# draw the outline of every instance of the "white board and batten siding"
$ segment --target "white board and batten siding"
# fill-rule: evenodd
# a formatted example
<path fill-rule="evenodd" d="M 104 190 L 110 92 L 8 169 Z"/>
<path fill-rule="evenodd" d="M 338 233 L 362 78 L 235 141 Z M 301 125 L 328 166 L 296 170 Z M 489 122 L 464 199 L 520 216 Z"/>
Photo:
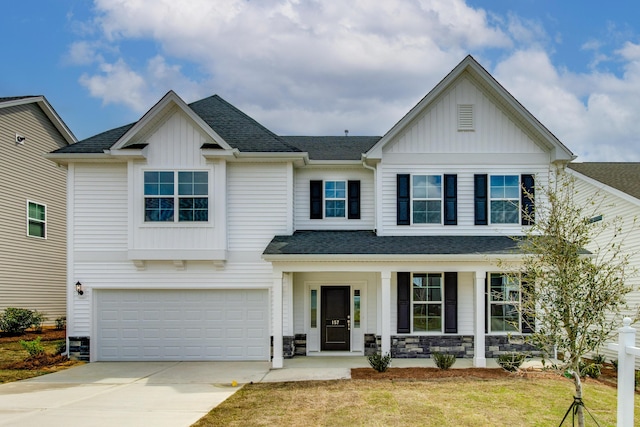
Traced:
<path fill-rule="evenodd" d="M 47 153 L 66 146 L 65 139 L 36 102 L 0 108 L 0 192 L 2 199 L 0 206 L 0 236 L 2 243 L 0 254 L 0 312 L 9 307 L 37 310 L 45 314 L 51 325 L 57 317 L 65 315 L 66 305 L 66 210 L 66 169 L 42 157 Z M 28 236 L 27 225 L 28 201 L 46 206 L 46 238 Z M 16 133 L 26 138 L 21 144 L 16 143 Z"/>
<path fill-rule="evenodd" d="M 375 226 L 375 201 L 373 172 L 361 167 L 356 168 L 327 168 L 297 169 L 295 177 L 295 200 L 294 204 L 295 212 L 295 230 L 372 230 Z M 360 201 L 361 219 L 336 218 L 310 219 L 310 184 L 312 180 L 339 181 L 360 180 Z"/>

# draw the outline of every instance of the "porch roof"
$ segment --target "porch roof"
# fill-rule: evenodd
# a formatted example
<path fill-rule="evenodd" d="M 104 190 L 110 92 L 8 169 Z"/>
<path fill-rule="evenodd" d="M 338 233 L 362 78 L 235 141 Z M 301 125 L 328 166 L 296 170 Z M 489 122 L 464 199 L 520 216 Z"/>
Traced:
<path fill-rule="evenodd" d="M 508 236 L 459 236 L 451 235 L 429 236 L 378 236 L 372 231 L 297 231 L 290 235 L 280 235 L 273 238 L 262 254 L 267 258 L 271 256 L 302 255 L 500 255 L 511 255 L 522 253 L 518 240 Z"/>

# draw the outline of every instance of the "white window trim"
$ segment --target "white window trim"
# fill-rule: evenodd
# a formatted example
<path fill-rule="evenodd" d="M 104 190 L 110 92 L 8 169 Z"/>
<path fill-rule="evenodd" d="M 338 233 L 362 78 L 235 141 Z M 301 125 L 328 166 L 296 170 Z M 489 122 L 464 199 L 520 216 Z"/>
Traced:
<path fill-rule="evenodd" d="M 410 313 L 411 323 L 411 333 L 415 335 L 440 335 L 444 334 L 444 320 L 445 316 L 444 309 L 445 311 L 444 302 L 444 273 L 440 272 L 430 272 L 426 273 L 422 272 L 412 272 L 410 279 L 411 289 L 410 287 L 411 305 Z M 414 275 L 426 275 L 427 280 L 429 275 L 440 275 L 440 292 L 441 298 L 440 302 L 441 310 L 441 327 L 440 331 L 414 331 L 414 304 L 423 305 L 434 305 L 439 304 L 436 302 L 424 301 L 414 302 L 414 288 L 413 283 Z"/>
<path fill-rule="evenodd" d="M 26 233 L 27 237 L 35 238 L 40 239 L 46 240 L 48 233 L 48 209 L 47 205 L 27 199 L 26 208 Z M 29 210 L 29 204 L 33 204 L 44 207 L 45 218 L 44 221 L 30 217 Z M 39 236 L 29 234 L 29 225 L 32 220 L 40 223 L 44 224 L 44 236 Z"/>
<path fill-rule="evenodd" d="M 348 212 L 347 213 L 348 205 L 348 184 L 347 180 L 339 179 L 330 179 L 326 180 L 323 180 L 323 219 L 330 220 L 342 220 L 347 218 Z M 326 197 L 326 184 L 330 182 L 337 183 L 344 183 L 345 198 L 332 198 Z M 344 216 L 327 216 L 327 201 L 344 201 Z"/>
<path fill-rule="evenodd" d="M 522 215 L 521 196 L 522 188 L 521 175 L 513 173 L 506 173 L 504 174 L 495 174 L 489 175 L 488 180 L 488 216 L 489 224 L 493 225 L 504 226 L 516 226 L 520 225 L 522 220 L 521 215 Z M 507 198 L 493 198 L 491 192 L 491 177 L 507 177 L 509 176 L 515 176 L 518 181 L 518 195 L 515 199 Z M 514 199 L 517 203 L 517 220 L 514 222 L 505 223 L 507 222 L 493 222 L 492 218 L 493 218 L 492 214 L 491 203 L 494 201 L 513 201 Z"/>
<path fill-rule="evenodd" d="M 444 217 L 444 174 L 427 174 L 418 173 L 410 175 L 410 215 L 411 225 L 422 226 L 429 227 L 438 226 L 443 225 Z M 415 176 L 424 176 L 428 177 L 435 176 L 440 176 L 440 186 L 441 198 L 415 198 L 413 189 L 414 185 L 413 186 Z M 440 222 L 436 223 L 423 222 L 414 222 L 414 211 L 413 207 L 414 201 L 440 201 Z"/>
<path fill-rule="evenodd" d="M 210 170 L 206 169 L 173 169 L 151 168 L 141 169 L 142 195 L 142 219 L 141 226 L 143 227 L 201 227 L 212 224 L 212 174 Z M 179 190 L 179 172 L 203 172 L 207 173 L 207 195 L 192 195 L 199 198 L 206 197 L 208 200 L 207 217 L 207 221 L 179 221 L 179 201 L 182 196 L 178 194 Z M 145 172 L 172 172 L 174 180 L 174 192 L 172 196 L 168 195 L 145 195 Z M 173 198 L 174 202 L 174 216 L 173 221 L 146 221 L 146 204 L 145 202 L 147 198 Z"/>
<path fill-rule="evenodd" d="M 518 301 L 512 301 L 507 300 L 503 301 L 492 301 L 491 296 L 491 276 L 494 274 L 498 274 L 504 277 L 507 273 L 499 272 L 488 272 L 487 275 L 488 281 L 487 288 L 487 333 L 494 335 L 522 334 L 522 315 L 520 310 L 518 307 L 518 318 L 517 329 L 514 331 L 492 331 L 491 324 L 492 317 L 491 314 L 491 309 L 492 305 L 515 305 L 521 308 L 522 300 L 522 278 L 519 279 L 518 296 Z"/>

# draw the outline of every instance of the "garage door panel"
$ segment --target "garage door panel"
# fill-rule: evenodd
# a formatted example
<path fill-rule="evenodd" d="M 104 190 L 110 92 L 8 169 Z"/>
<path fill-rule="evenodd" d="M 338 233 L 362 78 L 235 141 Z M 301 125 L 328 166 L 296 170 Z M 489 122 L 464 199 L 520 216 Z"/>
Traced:
<path fill-rule="evenodd" d="M 269 360 L 268 310 L 268 293 L 264 290 L 196 290 L 176 291 L 154 290 L 101 290 L 97 293 L 97 334 L 98 360 Z"/>

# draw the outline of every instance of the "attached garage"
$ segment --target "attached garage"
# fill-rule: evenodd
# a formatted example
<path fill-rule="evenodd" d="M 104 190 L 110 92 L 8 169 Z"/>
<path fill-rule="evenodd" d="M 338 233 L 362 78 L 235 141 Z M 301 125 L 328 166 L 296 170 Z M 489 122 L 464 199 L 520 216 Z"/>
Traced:
<path fill-rule="evenodd" d="M 174 361 L 237 360 L 269 360 L 270 352 L 269 339 L 268 294 L 267 290 L 96 290 L 97 319 L 96 356 L 97 361 Z"/>

